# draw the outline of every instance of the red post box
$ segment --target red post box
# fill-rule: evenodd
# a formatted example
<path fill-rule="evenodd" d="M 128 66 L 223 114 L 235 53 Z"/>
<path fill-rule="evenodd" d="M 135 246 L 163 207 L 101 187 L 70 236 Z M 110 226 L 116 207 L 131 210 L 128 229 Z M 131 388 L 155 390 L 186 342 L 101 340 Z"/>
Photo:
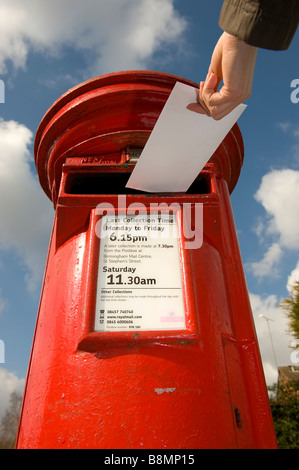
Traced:
<path fill-rule="evenodd" d="M 55 214 L 25 390 L 16 448 L 186 449 L 211 448 L 276 448 L 276 442 L 267 393 L 229 197 L 239 177 L 243 159 L 243 145 L 239 127 L 235 125 L 187 192 L 182 194 L 147 194 L 125 188 L 126 182 L 176 81 L 198 86 L 187 80 L 163 73 L 134 71 L 103 76 L 87 81 L 72 89 L 55 102 L 41 121 L 35 139 L 35 160 L 41 186 L 53 202 Z M 184 223 L 189 224 L 189 232 L 184 229 Z"/>

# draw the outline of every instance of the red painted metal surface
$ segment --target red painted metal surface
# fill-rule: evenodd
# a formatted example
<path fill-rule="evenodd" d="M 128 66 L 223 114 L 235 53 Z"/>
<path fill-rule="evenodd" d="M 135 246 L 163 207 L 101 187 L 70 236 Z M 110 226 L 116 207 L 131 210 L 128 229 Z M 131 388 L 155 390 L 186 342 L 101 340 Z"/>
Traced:
<path fill-rule="evenodd" d="M 201 173 L 199 181 L 205 182 L 186 194 L 151 195 L 127 192 L 121 182 L 130 174 L 135 164 L 130 162 L 130 148 L 143 147 L 176 80 L 196 86 L 186 79 L 156 72 L 129 72 L 98 77 L 71 90 L 58 100 L 46 114 L 37 132 L 35 146 L 36 165 L 41 185 L 53 202 L 56 211 L 46 267 L 17 440 L 17 448 L 191 449 L 196 448 L 276 448 L 276 442 L 256 335 L 254 327 L 229 196 L 238 179 L 243 159 L 242 136 L 236 124 Z M 186 204 L 203 203 L 203 245 L 197 249 L 187 249 L 181 233 L 180 246 L 186 325 L 185 330 L 94 332 L 95 300 L 99 269 L 98 256 L 100 242 L 95 233 L 95 227 L 101 217 L 95 209 L 100 202 L 118 208 L 119 194 L 126 193 L 126 204 L 140 202 L 149 210 L 151 203 L 176 202 L 181 209 Z M 85 178 L 91 175 L 99 180 L 97 195 L 85 185 L 79 192 L 71 186 L 75 175 Z"/>

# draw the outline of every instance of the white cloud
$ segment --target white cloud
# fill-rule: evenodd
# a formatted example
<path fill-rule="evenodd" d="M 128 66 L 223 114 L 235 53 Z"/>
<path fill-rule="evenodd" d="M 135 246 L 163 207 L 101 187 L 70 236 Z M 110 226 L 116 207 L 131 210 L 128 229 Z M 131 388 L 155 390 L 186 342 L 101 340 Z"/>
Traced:
<path fill-rule="evenodd" d="M 259 188 L 255 195 L 256 200 L 261 203 L 266 211 L 268 218 L 264 225 L 267 235 L 278 236 L 281 247 L 297 250 L 299 249 L 299 207 L 298 203 L 299 197 L 299 172 L 291 169 L 284 169 L 280 170 L 273 170 L 263 177 Z"/>
<path fill-rule="evenodd" d="M 9 405 L 9 401 L 10 399 L 11 393 L 15 391 L 22 394 L 24 387 L 25 383 L 25 379 L 19 379 L 14 373 L 10 372 L 3 368 L 0 368 L 0 422 L 5 412 Z"/>
<path fill-rule="evenodd" d="M 265 215 L 257 219 L 254 231 L 259 239 L 260 243 L 270 245 L 261 260 L 248 264 L 249 268 L 256 277 L 262 278 L 267 276 L 276 277 L 279 275 L 278 264 L 281 260 L 285 251 L 290 250 L 295 252 L 299 250 L 299 171 L 294 169 L 286 168 L 278 170 L 272 170 L 263 176 L 259 188 L 253 197 L 262 205 L 265 210 Z M 289 122 L 281 122 L 276 125 L 280 130 L 291 137 L 291 140 L 294 144 L 290 146 L 290 153 L 293 157 L 295 164 L 299 157 L 299 125 Z"/>
<path fill-rule="evenodd" d="M 250 268 L 254 275 L 259 278 L 270 276 L 273 278 L 278 276 L 279 272 L 276 266 L 278 262 L 279 262 L 281 258 L 283 253 L 279 244 L 277 243 L 273 243 L 266 252 L 264 256 L 261 260 L 257 262 L 253 262 L 250 264 Z"/>
<path fill-rule="evenodd" d="M 280 307 L 278 307 L 279 299 L 274 295 L 270 295 L 263 297 L 256 294 L 250 293 L 250 300 L 258 339 L 263 365 L 266 381 L 269 386 L 277 381 L 277 366 L 283 366 L 290 365 L 291 361 L 291 348 L 290 350 L 291 339 L 287 332 L 288 328 L 287 319 Z"/>
<path fill-rule="evenodd" d="M 284 251 L 288 250 L 299 251 L 299 171 L 294 169 L 285 168 L 278 170 L 272 170 L 263 176 L 260 186 L 254 196 L 256 200 L 262 205 L 265 210 L 265 217 L 259 217 L 253 230 L 261 243 L 271 245 L 261 260 L 249 264 L 249 267 L 255 276 L 261 278 L 270 275 L 274 277 L 278 275 L 278 264 L 281 260 Z M 290 153 L 296 168 L 299 161 L 299 124 L 290 122 L 281 122 L 276 125 L 281 131 L 290 137 Z"/>
<path fill-rule="evenodd" d="M 53 217 L 53 211 L 51 203 L 44 194 L 35 175 L 31 172 L 30 164 L 32 157 L 28 149 L 32 140 L 32 132 L 25 126 L 14 121 L 5 121 L 0 118 L 0 222 L 0 249 L 16 252 L 25 270 L 25 276 L 28 289 L 32 291 L 41 280 L 43 272 L 51 228 Z"/>
<path fill-rule="evenodd" d="M 7 69 L 7 60 L 11 61 L 15 68 L 25 67 L 28 54 L 30 50 L 41 51 L 51 54 L 59 54 L 63 45 L 74 47 L 79 50 L 92 51 L 95 56 L 93 70 L 95 74 L 107 73 L 113 71 L 136 68 L 146 68 L 147 62 L 155 52 L 171 45 L 180 43 L 187 25 L 186 21 L 174 8 L 174 0 L 84 0 L 53 0 L 49 3 L 45 0 L 0 0 L 0 73 L 5 73 Z"/>
<path fill-rule="evenodd" d="M 292 288 L 295 282 L 299 281 L 299 261 L 298 261 L 296 266 L 289 276 L 288 279 L 287 284 L 287 288 L 289 292 L 290 294 L 292 290 Z"/>

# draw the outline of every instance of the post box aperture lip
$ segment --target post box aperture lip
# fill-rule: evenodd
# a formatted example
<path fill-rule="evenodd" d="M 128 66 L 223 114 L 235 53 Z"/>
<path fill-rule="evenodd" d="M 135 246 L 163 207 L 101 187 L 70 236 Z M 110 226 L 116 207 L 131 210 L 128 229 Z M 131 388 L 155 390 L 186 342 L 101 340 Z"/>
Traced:
<path fill-rule="evenodd" d="M 86 293 L 86 297 L 82 301 L 82 311 L 85 317 L 82 323 L 86 325 L 85 330 L 82 334 L 77 350 L 82 350 L 90 352 L 99 352 L 105 348 L 117 344 L 126 346 L 130 345 L 151 344 L 183 344 L 198 341 L 200 337 L 199 333 L 198 320 L 195 313 L 193 286 L 190 254 L 190 250 L 184 249 L 182 227 L 182 215 L 180 210 L 174 208 L 178 233 L 179 265 L 180 277 L 182 285 L 182 297 L 184 305 L 185 328 L 181 329 L 163 328 L 145 330 L 137 329 L 132 329 L 132 331 L 95 331 L 95 325 L 97 288 L 99 280 L 99 271 L 102 267 L 100 264 L 100 246 L 106 242 L 100 239 L 97 235 L 96 225 L 100 223 L 103 216 L 96 215 L 96 209 L 92 209 L 89 232 L 88 248 L 90 256 L 85 257 L 90 260 L 85 266 Z M 148 218 L 152 215 L 147 207 Z M 167 213 L 160 209 L 157 214 Z M 107 214 L 109 214 L 109 209 L 107 206 Z M 118 215 L 118 212 L 112 213 Z"/>

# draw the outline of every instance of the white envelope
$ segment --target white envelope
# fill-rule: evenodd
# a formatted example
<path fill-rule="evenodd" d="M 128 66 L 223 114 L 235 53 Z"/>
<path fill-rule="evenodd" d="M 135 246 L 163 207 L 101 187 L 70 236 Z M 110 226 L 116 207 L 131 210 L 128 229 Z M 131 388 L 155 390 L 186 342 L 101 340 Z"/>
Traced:
<path fill-rule="evenodd" d="M 204 114 L 199 114 L 186 108 L 189 104 L 197 102 L 198 89 L 177 81 L 163 109 L 128 181 L 126 187 L 147 192 L 185 192 L 195 179 L 213 154 L 247 106 L 242 103 L 238 106 L 225 117 L 218 121 Z"/>

